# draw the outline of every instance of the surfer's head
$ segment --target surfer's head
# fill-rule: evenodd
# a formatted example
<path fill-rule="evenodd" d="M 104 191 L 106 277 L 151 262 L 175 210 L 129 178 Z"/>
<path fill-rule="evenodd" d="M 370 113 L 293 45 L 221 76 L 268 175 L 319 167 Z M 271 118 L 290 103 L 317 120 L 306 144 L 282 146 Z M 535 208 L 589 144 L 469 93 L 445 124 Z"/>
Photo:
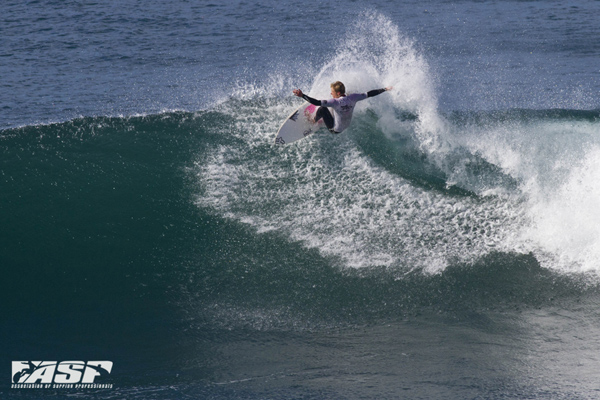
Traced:
<path fill-rule="evenodd" d="M 331 94 L 333 98 L 338 98 L 342 96 L 345 96 L 345 87 L 343 83 L 339 81 L 336 81 L 330 85 L 331 87 Z"/>

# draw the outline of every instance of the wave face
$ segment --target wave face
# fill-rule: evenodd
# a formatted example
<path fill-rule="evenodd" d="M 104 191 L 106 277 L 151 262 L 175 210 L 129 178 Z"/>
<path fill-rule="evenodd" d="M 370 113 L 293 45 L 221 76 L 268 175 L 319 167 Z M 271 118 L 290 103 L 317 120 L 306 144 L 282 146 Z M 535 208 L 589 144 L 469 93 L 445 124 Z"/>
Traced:
<path fill-rule="evenodd" d="M 280 387 L 277 396 L 284 398 L 306 392 L 289 389 L 288 382 L 314 382 L 324 378 L 320 372 L 299 371 L 292 377 L 277 372 L 286 359 L 257 352 L 242 342 L 249 336 L 279 348 L 289 335 L 309 341 L 325 332 L 392 327 L 390 332 L 370 329 L 364 338 L 341 335 L 340 341 L 360 341 L 367 351 L 419 354 L 443 331 L 453 349 L 469 334 L 482 341 L 472 345 L 488 357 L 489 341 L 527 355 L 540 344 L 526 340 L 515 350 L 512 341 L 513 323 L 489 321 L 515 317 L 519 324 L 533 324 L 531 335 L 546 337 L 545 329 L 561 329 L 555 317 L 514 311 L 567 307 L 576 321 L 594 310 L 597 293 L 598 241 L 595 217 L 598 113 L 563 110 L 438 114 L 444 129 L 429 131 L 443 150 L 429 151 L 432 141 L 422 141 L 425 124 L 416 113 L 394 108 L 395 97 L 382 95 L 362 105 L 350 130 L 336 137 L 324 132 L 284 148 L 272 145 L 280 119 L 296 106 L 295 99 L 261 97 L 229 100 L 209 111 L 120 118 L 86 118 L 69 122 L 4 130 L 1 137 L 4 160 L 2 189 L 6 226 L 1 233 L 0 263 L 11 266 L 3 275 L 12 287 L 2 291 L 13 333 L 26 340 L 34 332 L 59 332 L 63 339 L 52 351 L 88 353 L 76 339 L 82 330 L 97 344 L 95 350 L 105 354 L 138 382 L 115 377 L 119 387 L 105 396 L 168 398 L 173 392 L 230 399 L 240 384 L 248 390 L 247 399 Z M 512 384 L 502 392 L 522 396 L 546 393 L 527 379 L 505 376 Z M 502 353 L 494 362 L 507 372 L 532 367 L 523 359 Z M 190 351 L 185 354 L 144 355 L 148 346 L 159 349 L 166 345 Z M 115 325 L 128 327 L 126 331 L 108 335 L 104 320 L 88 317 L 108 314 Z M 475 333 L 449 329 L 446 319 L 478 327 Z M 272 366 L 244 381 L 257 360 Z M 398 334 L 413 338 L 410 352 L 391 337 Z M 312 347 L 298 348 L 305 362 L 314 362 Z M 347 388 L 328 383 L 333 394 L 353 396 Z M 392 366 L 368 363 L 376 377 Z M 236 371 L 232 360 L 242 359 L 253 365 Z M 340 343 L 320 343 L 328 354 Z M 411 385 L 419 377 L 404 374 L 404 384 Z M 588 357 L 569 348 L 571 360 Z M 26 302 L 24 294 L 33 295 L 44 302 Z M 62 325 L 38 324 L 42 316 Z M 364 344 L 378 334 L 383 343 Z M 170 375 L 178 373 L 180 383 L 174 386 Z M 148 370 L 162 378 L 143 378 Z M 578 332 L 594 338 L 594 331 Z M 397 384 L 383 387 L 396 392 Z M 332 355 L 335 365 L 344 360 Z"/>
<path fill-rule="evenodd" d="M 161 237 L 172 227 L 177 231 L 171 240 L 187 242 L 186 253 L 201 255 L 187 235 L 214 235 L 200 228 L 196 219 L 219 220 L 230 226 L 232 239 L 238 232 L 260 242 L 274 237 L 283 258 L 306 252 L 347 273 L 371 273 L 384 270 L 398 279 L 417 273 L 432 277 L 453 267 L 468 268 L 500 258 L 536 260 L 540 267 L 566 277 L 578 272 L 595 282 L 599 263 L 595 181 L 600 151 L 598 139 L 599 111 L 550 110 L 437 114 L 435 129 L 429 130 L 417 113 L 394 107 L 396 95 L 365 100 L 357 112 L 352 127 L 341 135 L 320 134 L 285 147 L 273 146 L 274 133 L 285 115 L 297 105 L 296 99 L 278 98 L 231 99 L 209 111 L 132 117 L 86 118 L 63 123 L 2 130 L 3 152 L 7 165 L 3 171 L 3 196 L 9 229 L 3 231 L 4 256 L 11 264 L 23 257 L 36 272 L 48 262 L 36 262 L 35 250 L 39 242 L 60 260 L 61 249 L 73 243 L 98 252 L 104 246 L 118 248 L 128 260 L 148 246 L 155 252 L 157 244 L 144 244 L 142 238 Z M 69 263 L 75 265 L 83 253 L 74 252 Z M 430 151 L 433 137 L 438 150 Z M 180 273 L 190 273 L 179 264 Z"/>

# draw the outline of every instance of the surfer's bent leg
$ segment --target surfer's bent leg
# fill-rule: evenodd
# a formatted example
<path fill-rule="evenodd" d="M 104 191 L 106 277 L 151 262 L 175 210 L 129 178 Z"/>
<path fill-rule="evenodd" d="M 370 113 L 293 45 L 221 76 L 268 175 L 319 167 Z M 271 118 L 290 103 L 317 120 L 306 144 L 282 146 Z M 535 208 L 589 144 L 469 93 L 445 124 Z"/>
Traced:
<path fill-rule="evenodd" d="M 319 106 L 322 104 L 321 101 L 308 96 L 304 93 L 301 97 L 310 103 L 319 107 L 315 115 L 315 122 L 316 122 L 323 118 L 325 124 L 328 129 L 331 133 L 340 133 L 333 130 L 334 126 L 334 119 L 329 110 L 325 107 Z"/>
<path fill-rule="evenodd" d="M 329 110 L 325 107 L 319 107 L 315 115 L 315 122 L 317 122 L 322 118 L 327 128 L 333 133 L 338 133 L 333 130 L 334 124 L 334 119 Z"/>

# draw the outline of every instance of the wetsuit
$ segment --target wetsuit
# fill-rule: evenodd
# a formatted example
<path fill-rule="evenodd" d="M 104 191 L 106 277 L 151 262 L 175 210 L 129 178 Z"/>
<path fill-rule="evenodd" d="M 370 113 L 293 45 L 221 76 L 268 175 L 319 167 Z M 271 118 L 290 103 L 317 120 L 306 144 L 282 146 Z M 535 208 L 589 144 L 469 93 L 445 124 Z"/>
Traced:
<path fill-rule="evenodd" d="M 386 89 L 378 89 L 363 93 L 355 93 L 335 99 L 323 100 L 317 100 L 304 94 L 301 97 L 313 105 L 320 106 L 315 115 L 315 122 L 323 118 L 328 129 L 333 133 L 340 133 L 350 125 L 354 108 L 356 103 L 367 98 L 376 96 L 386 91 Z M 328 108 L 333 108 L 333 116 L 328 109 Z"/>

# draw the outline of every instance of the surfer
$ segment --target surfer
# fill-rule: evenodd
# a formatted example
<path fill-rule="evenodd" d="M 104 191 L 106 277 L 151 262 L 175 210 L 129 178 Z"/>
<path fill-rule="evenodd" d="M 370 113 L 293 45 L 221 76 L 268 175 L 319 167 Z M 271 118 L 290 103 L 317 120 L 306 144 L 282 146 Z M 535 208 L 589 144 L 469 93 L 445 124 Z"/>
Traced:
<path fill-rule="evenodd" d="M 350 125 L 354 108 L 356 103 L 367 98 L 376 96 L 386 91 L 394 89 L 392 87 L 388 87 L 381 89 L 377 89 L 364 93 L 355 93 L 347 95 L 344 84 L 340 81 L 336 81 L 330 85 L 332 99 L 326 100 L 317 100 L 306 95 L 299 89 L 293 90 L 294 95 L 301 97 L 315 106 L 319 106 L 314 118 L 314 123 L 323 118 L 325 124 L 331 133 L 335 134 L 340 133 Z M 333 115 L 328 109 L 333 108 Z"/>

